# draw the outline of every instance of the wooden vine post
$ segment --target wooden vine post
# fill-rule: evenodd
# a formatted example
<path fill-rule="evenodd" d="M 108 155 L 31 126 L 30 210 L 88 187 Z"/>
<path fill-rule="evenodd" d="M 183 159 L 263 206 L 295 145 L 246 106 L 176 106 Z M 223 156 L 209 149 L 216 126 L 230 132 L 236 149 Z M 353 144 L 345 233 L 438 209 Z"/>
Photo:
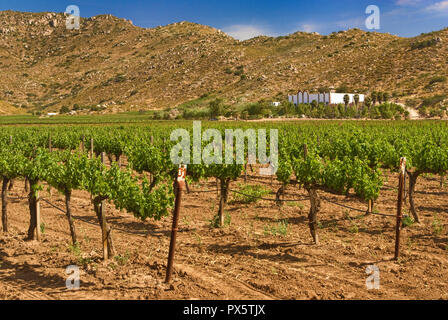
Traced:
<path fill-rule="evenodd" d="M 373 211 L 373 200 L 368 200 L 368 208 L 366 214 L 371 214 Z"/>
<path fill-rule="evenodd" d="M 401 158 L 400 161 L 400 171 L 399 176 L 398 195 L 397 208 L 396 227 L 396 233 L 395 252 L 394 259 L 397 260 L 399 256 L 400 250 L 400 236 L 402 220 L 402 212 L 404 193 L 405 186 L 406 164 L 406 158 Z"/>
<path fill-rule="evenodd" d="M 94 157 L 94 141 L 93 137 L 91 137 L 90 142 L 90 158 L 93 159 Z"/>
<path fill-rule="evenodd" d="M 179 167 L 177 179 L 176 183 L 177 185 L 177 189 L 175 202 L 175 206 L 173 215 L 173 219 L 171 235 L 170 246 L 167 267 L 166 277 L 165 282 L 169 283 L 171 280 L 173 269 L 175 251 L 179 217 L 183 189 L 185 188 L 185 184 L 186 172 L 187 169 L 185 165 L 180 165 Z"/>
<path fill-rule="evenodd" d="M 84 153 L 85 149 L 85 135 L 82 136 L 81 144 L 80 148 L 82 153 Z"/>
<path fill-rule="evenodd" d="M 151 185 L 153 182 L 154 177 L 153 176 L 150 172 L 149 175 L 149 180 Z M 155 144 L 154 143 L 154 138 L 151 134 L 151 145 Z"/>
<path fill-rule="evenodd" d="M 9 191 L 11 191 L 13 189 L 14 185 L 14 181 L 12 178 L 9 182 L 8 192 Z M 9 142 L 10 145 L 12 145 L 13 141 L 13 137 L 14 136 L 10 135 Z"/>
<path fill-rule="evenodd" d="M 216 184 L 216 188 L 217 198 L 219 198 L 220 193 L 219 189 L 220 191 L 220 188 L 218 178 L 215 179 Z"/>
<path fill-rule="evenodd" d="M 40 200 L 39 191 L 36 191 L 35 207 L 36 223 L 36 239 L 37 241 L 41 241 L 41 219 L 40 204 Z"/>
<path fill-rule="evenodd" d="M 10 183 L 10 179 L 6 178 L 7 177 L 2 177 L 2 189 L 1 193 L 2 207 L 2 226 L 3 232 L 7 233 L 8 231 L 8 222 L 7 215 L 8 215 L 7 211 L 8 193 L 8 184 Z M 12 136 L 10 136 L 10 144 L 12 144 Z"/>
<path fill-rule="evenodd" d="M 30 216 L 30 224 L 28 229 L 28 233 L 27 240 L 40 240 L 41 233 L 40 226 L 40 213 L 39 192 L 33 190 L 33 186 L 36 186 L 39 182 L 35 180 L 30 180 L 30 191 L 28 197 Z"/>
<path fill-rule="evenodd" d="M 315 186 L 311 184 L 306 183 L 304 186 L 308 193 L 310 198 L 310 209 L 308 217 L 309 223 L 310 232 L 312 236 L 313 240 L 315 244 L 319 244 L 319 241 L 317 231 L 317 213 L 319 212 L 321 203 L 320 204 L 320 199 Z M 304 159 L 306 160 L 308 156 L 308 149 L 306 143 L 304 146 Z"/>
<path fill-rule="evenodd" d="M 48 144 L 49 152 L 52 152 L 52 141 L 51 134 L 49 135 Z"/>
<path fill-rule="evenodd" d="M 5 177 L 3 177 L 2 188 L 1 196 L 2 202 L 2 220 L 3 232 L 7 233 L 8 231 L 7 209 L 8 189 L 8 185 L 9 181 L 10 180 Z"/>
<path fill-rule="evenodd" d="M 247 183 L 247 171 L 248 159 L 248 155 L 246 158 L 246 162 L 244 166 L 244 182 Z"/>
<path fill-rule="evenodd" d="M 105 204 L 105 200 L 102 200 L 100 204 L 99 211 L 101 219 L 100 224 L 101 222 L 102 240 L 103 252 L 103 256 L 104 260 L 107 260 L 112 257 L 109 257 L 108 242 L 108 235 L 106 221 L 106 217 L 104 208 Z M 103 151 L 101 154 L 101 161 L 104 165 L 105 161 L 105 154 Z"/>

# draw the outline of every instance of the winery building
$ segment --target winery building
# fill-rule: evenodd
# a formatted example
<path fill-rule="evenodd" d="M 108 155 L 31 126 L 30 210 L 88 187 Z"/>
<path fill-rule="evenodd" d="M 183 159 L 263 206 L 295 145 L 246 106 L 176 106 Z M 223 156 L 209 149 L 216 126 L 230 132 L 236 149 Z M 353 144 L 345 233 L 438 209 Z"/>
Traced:
<path fill-rule="evenodd" d="M 344 96 L 347 95 L 349 96 L 349 104 L 354 104 L 355 102 L 354 97 L 357 93 L 337 93 L 332 91 L 325 93 L 310 93 L 306 91 L 299 91 L 297 94 L 288 96 L 288 100 L 296 105 L 304 103 L 304 104 L 308 104 L 314 102 L 312 101 L 317 101 L 318 103 L 333 104 L 344 104 Z M 358 94 L 359 98 L 359 102 L 364 102 L 365 95 L 361 94 Z"/>

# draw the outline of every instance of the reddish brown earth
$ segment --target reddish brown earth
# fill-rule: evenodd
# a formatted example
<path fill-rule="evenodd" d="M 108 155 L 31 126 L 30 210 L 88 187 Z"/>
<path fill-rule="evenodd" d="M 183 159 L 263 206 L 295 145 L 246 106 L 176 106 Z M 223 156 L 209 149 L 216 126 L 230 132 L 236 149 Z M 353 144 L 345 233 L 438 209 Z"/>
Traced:
<path fill-rule="evenodd" d="M 401 258 L 393 262 L 395 231 L 395 218 L 375 215 L 364 216 L 360 213 L 323 202 L 319 218 L 320 245 L 312 245 L 307 222 L 308 201 L 290 203 L 280 207 L 273 202 L 263 200 L 250 204 L 228 204 L 227 211 L 231 216 L 231 225 L 221 229 L 210 228 L 210 222 L 218 207 L 216 192 L 186 194 L 182 206 L 173 285 L 163 284 L 170 237 L 171 216 L 159 221 L 141 222 L 130 215 L 108 206 L 108 220 L 113 230 L 113 238 L 118 257 L 108 262 L 101 262 L 101 232 L 92 208 L 89 195 L 83 192 L 75 192 L 72 200 L 74 219 L 82 249 L 78 253 L 71 249 L 68 225 L 64 214 L 43 202 L 41 211 L 45 229 L 42 243 L 24 241 L 29 219 L 26 200 L 11 200 L 9 207 L 9 234 L 0 234 L 0 299 L 331 299 L 448 299 L 447 265 L 448 241 L 446 226 L 448 222 L 447 188 L 440 188 L 438 177 L 421 178 L 417 186 L 416 200 L 423 222 L 403 229 Z M 380 212 L 395 214 L 397 191 L 384 189 L 375 207 Z M 66 289 L 66 267 L 73 264 L 81 266 L 81 288 L 75 292 Z M 366 290 L 366 266 L 376 264 L 380 271 L 380 289 Z M 326 197 L 356 208 L 366 209 L 366 205 L 351 198 L 320 193 Z M 272 227 L 278 227 L 281 219 L 288 219 L 286 235 L 272 235 Z M 64 208 L 63 198 L 54 191 L 52 197 L 46 192 L 42 195 L 59 207 Z M 290 186 L 287 191 L 286 200 L 306 195 L 303 190 Z M 11 197 L 25 196 L 23 181 L 16 181 Z M 204 184 L 191 186 L 191 190 L 214 190 L 215 184 L 211 181 Z M 396 174 L 390 174 L 388 185 L 396 186 Z M 240 181 L 232 183 L 232 188 L 237 190 Z M 279 187 L 274 184 L 271 189 L 275 191 Z M 436 232 L 438 224 L 442 232 Z"/>

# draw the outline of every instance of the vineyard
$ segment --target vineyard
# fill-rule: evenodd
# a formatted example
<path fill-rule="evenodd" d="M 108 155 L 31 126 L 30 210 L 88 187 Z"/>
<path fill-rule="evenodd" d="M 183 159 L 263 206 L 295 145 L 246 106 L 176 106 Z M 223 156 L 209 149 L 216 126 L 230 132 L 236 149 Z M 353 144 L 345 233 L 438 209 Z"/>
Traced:
<path fill-rule="evenodd" d="M 0 298 L 29 298 L 43 286 L 47 298 L 122 297 L 147 299 L 164 298 L 285 298 L 446 298 L 448 284 L 443 275 L 446 270 L 448 244 L 445 227 L 447 207 L 444 177 L 448 171 L 448 125 L 444 122 L 311 122 L 275 123 L 213 122 L 203 123 L 203 130 L 214 128 L 224 133 L 226 129 L 267 129 L 267 155 L 271 152 L 269 129 L 278 129 L 278 169 L 273 177 L 258 174 L 262 165 L 247 163 L 249 149 L 245 148 L 245 164 L 237 164 L 237 153 L 233 154 L 234 164 L 188 164 L 186 189 L 180 211 L 179 234 L 173 285 L 163 284 L 171 227 L 170 217 L 178 190 L 175 183 L 178 167 L 171 160 L 171 151 L 178 142 L 170 139 L 171 132 L 181 126 L 193 135 L 191 122 L 160 122 L 98 125 L 2 126 L 0 132 L 0 165 L 2 216 L 2 232 L 0 238 Z M 400 164 L 402 158 L 406 158 L 401 248 L 399 260 L 393 260 Z M 79 265 L 83 271 L 84 289 L 75 293 L 65 291 L 64 268 L 70 264 Z M 382 290 L 368 291 L 365 287 L 365 267 L 377 263 L 382 273 Z M 22 270 L 34 270 L 34 278 L 27 279 Z M 202 149 L 211 143 L 202 138 Z M 191 146 L 190 155 L 198 151 Z"/>

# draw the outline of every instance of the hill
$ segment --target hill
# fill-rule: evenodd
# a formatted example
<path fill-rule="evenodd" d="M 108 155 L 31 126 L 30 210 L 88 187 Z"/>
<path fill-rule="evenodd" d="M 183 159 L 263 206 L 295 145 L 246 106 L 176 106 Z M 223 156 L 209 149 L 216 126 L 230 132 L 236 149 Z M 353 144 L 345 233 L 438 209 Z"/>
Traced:
<path fill-rule="evenodd" d="M 0 33 L 0 99 L 28 111 L 55 111 L 64 106 L 104 106 L 107 112 L 155 109 L 173 107 L 210 93 L 224 98 L 231 104 L 242 103 L 277 96 L 282 99 L 289 93 L 302 89 L 314 90 L 320 87 L 341 86 L 361 92 L 374 90 L 391 92 L 403 101 L 408 100 L 417 103 L 425 98 L 445 94 L 447 89 L 448 28 L 413 38 L 402 38 L 392 35 L 353 29 L 324 36 L 302 32 L 280 37 L 259 37 L 244 41 L 236 40 L 217 29 L 189 22 L 181 22 L 150 29 L 134 26 L 131 21 L 107 15 L 81 19 L 81 30 L 66 30 L 64 13 L 30 13 L 2 11 Z"/>

